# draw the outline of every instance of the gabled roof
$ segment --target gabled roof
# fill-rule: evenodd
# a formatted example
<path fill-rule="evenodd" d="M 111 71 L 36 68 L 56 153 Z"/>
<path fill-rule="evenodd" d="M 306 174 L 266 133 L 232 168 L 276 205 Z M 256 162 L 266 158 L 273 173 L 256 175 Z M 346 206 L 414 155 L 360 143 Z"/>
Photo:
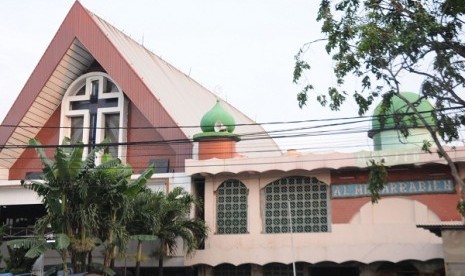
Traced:
<path fill-rule="evenodd" d="M 177 128 L 181 126 L 198 126 L 202 117 L 216 102 L 217 96 L 182 72 L 178 70 L 102 19 L 85 9 L 77 0 L 71 9 L 10 110 L 3 121 L 0 131 L 0 145 L 25 145 L 31 137 L 35 136 L 59 106 L 64 94 L 71 83 L 79 76 L 96 60 L 105 70 L 122 88 L 128 98 L 144 115 L 153 126 L 160 126 L 161 122 L 171 122 L 169 126 L 178 126 L 159 130 L 165 141 L 181 135 L 191 140 L 195 133 L 200 132 L 200 128 Z M 236 145 L 239 153 L 248 151 L 247 155 L 255 155 L 276 156 L 281 154 L 277 145 L 266 133 L 264 129 L 228 103 L 222 101 L 223 106 L 232 114 L 237 123 L 236 134 L 257 134 L 265 139 L 246 140 Z M 9 168 L 20 155 L 24 149 L 2 148 L 0 155 L 0 166 Z M 35 128 L 23 126 L 35 126 Z"/>

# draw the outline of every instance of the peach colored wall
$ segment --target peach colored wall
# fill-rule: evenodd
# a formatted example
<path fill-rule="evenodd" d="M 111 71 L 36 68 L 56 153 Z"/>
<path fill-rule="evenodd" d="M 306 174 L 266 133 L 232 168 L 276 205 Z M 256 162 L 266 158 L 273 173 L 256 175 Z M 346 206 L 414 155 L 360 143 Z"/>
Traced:
<path fill-rule="evenodd" d="M 398 196 L 396 197 L 415 200 L 424 204 L 436 214 L 443 221 L 458 221 L 461 219 L 456 207 L 456 202 L 458 202 L 459 198 L 458 194 L 430 194 L 426 195 L 420 195 Z M 361 197 L 357 198 L 331 199 L 332 217 L 332 223 L 349 223 L 353 217 L 360 209 L 363 205 L 370 202 L 370 197 Z M 391 198 L 392 196 L 387 197 L 381 197 L 384 198 Z"/>
<path fill-rule="evenodd" d="M 186 259 L 186 265 L 202 264 L 215 265 L 226 262 L 236 265 L 247 263 L 252 263 L 261 265 L 272 262 L 289 263 L 293 261 L 302 261 L 312 263 L 324 261 L 331 261 L 339 263 L 347 261 L 357 261 L 368 263 L 380 260 L 387 260 L 395 262 L 406 259 L 428 260 L 442 257 L 441 239 L 429 232 L 415 227 L 418 221 L 429 223 L 438 223 L 439 218 L 420 202 L 409 199 L 394 197 L 384 200 L 378 206 L 372 206 L 368 198 L 362 198 L 338 200 L 331 200 L 331 213 L 342 212 L 345 203 L 349 204 L 352 214 L 346 214 L 347 218 L 357 215 L 359 219 L 354 222 L 338 223 L 333 221 L 331 225 L 331 231 L 326 233 L 294 233 L 291 238 L 291 233 L 271 234 L 263 233 L 262 229 L 261 190 L 272 181 L 282 177 L 297 174 L 292 172 L 269 173 L 243 173 L 235 175 L 211 175 L 205 179 L 205 219 L 209 227 L 209 236 L 205 244 L 205 249 L 197 251 L 195 255 Z M 247 187 L 248 193 L 247 234 L 228 235 L 224 234 L 216 234 L 216 190 L 223 181 L 231 178 L 238 179 Z M 301 172 L 297 175 L 302 175 L 315 177 L 324 182 L 329 182 L 329 172 Z M 378 218 L 374 219 L 371 214 L 392 214 L 388 219 Z M 399 216 L 392 215 L 393 211 Z"/>

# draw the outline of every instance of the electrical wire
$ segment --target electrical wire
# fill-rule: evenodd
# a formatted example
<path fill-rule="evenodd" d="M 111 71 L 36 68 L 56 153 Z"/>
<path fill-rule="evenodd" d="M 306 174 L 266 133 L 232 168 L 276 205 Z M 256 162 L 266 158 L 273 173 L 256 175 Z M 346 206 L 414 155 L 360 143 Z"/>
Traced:
<path fill-rule="evenodd" d="M 286 128 L 252 133 L 246 133 L 241 135 L 242 140 L 280 139 L 290 139 L 314 137 L 344 135 L 345 145 L 335 140 L 331 141 L 325 140 L 325 150 L 332 149 L 338 149 L 349 146 L 353 148 L 362 147 L 367 147 L 361 143 L 360 145 L 348 143 L 346 138 L 348 134 L 355 134 L 368 131 L 367 127 L 362 127 L 358 126 L 341 128 L 341 126 L 346 126 L 364 123 L 378 116 L 365 116 L 363 117 L 347 117 L 327 119 L 293 121 L 285 122 L 275 122 L 261 123 L 266 125 L 291 124 L 300 124 L 312 122 L 332 122 L 336 121 L 335 123 Z M 129 148 L 133 151 L 151 149 L 155 146 L 170 146 L 178 144 L 192 143 L 192 139 L 174 139 L 169 141 L 164 140 L 156 141 L 136 141 L 121 143 L 108 143 L 103 145 L 108 146 L 123 146 Z M 270 150 L 269 148 L 257 149 L 261 145 L 254 145 L 252 150 L 245 147 L 244 154 L 251 153 L 269 153 L 272 151 L 281 151 L 279 150 Z M 166 155 L 137 154 L 137 156 L 125 156 L 126 159 L 133 158 L 143 158 L 148 156 L 173 158 L 174 154 L 170 155 Z M 11 150 L 17 150 L 25 148 L 32 148 L 32 146 L 11 144 L 0 147 Z M 295 149 L 308 151 L 322 149 L 317 146 L 309 147 L 305 145 Z M 40 148 L 48 148 L 65 147 L 58 144 L 51 145 L 41 145 Z M 7 161 L 7 159 L 21 160 L 21 158 L 10 157 L 6 157 L 1 159 Z M 96 146 L 96 145 L 82 144 L 79 146 L 88 147 Z M 19 169 L 26 170 L 30 168 L 22 167 L 15 167 L 15 169 Z M 348 122 L 337 122 L 337 120 L 351 120 Z M 132 167 L 135 169 L 145 169 L 145 167 Z M 189 158 L 191 155 L 181 156 L 181 158 Z M 171 168 L 178 169 L 178 167 L 171 166 Z M 159 129 L 155 127 L 149 127 L 153 129 Z M 77 145 L 71 145 L 68 147 L 74 147 Z M 459 110 L 458 108 L 448 110 Z M 140 129 L 138 128 L 127 128 L 130 129 Z M 333 143 L 333 147 L 328 145 Z M 251 124 L 242 124 L 246 126 Z M 334 127 L 338 129 L 330 129 Z"/>

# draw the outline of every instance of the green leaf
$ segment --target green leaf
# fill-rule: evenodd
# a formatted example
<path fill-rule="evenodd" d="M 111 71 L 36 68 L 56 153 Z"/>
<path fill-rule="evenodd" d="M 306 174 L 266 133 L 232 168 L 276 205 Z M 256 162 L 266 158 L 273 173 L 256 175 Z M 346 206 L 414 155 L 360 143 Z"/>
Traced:
<path fill-rule="evenodd" d="M 36 258 L 40 256 L 46 252 L 51 249 L 51 245 L 46 242 L 45 240 L 41 240 L 41 242 L 36 244 L 27 251 L 25 257 L 30 258 Z"/>
<path fill-rule="evenodd" d="M 158 239 L 157 236 L 153 235 L 148 235 L 141 234 L 137 235 L 131 235 L 130 238 L 134 240 L 145 241 L 154 241 Z"/>
<path fill-rule="evenodd" d="M 465 201 L 461 200 L 457 203 L 457 209 L 462 216 L 463 217 L 465 217 Z"/>
<path fill-rule="evenodd" d="M 304 71 L 310 69 L 310 65 L 306 62 L 300 59 L 300 57 L 296 56 L 296 61 L 294 69 L 293 78 L 293 82 L 296 83 L 300 80 Z"/>
<path fill-rule="evenodd" d="M 386 167 L 384 165 L 384 159 L 380 159 L 382 160 L 378 162 L 372 159 L 369 162 L 369 172 L 368 189 L 370 193 L 372 203 L 377 203 L 380 198 L 380 193 L 384 188 L 387 182 L 387 175 L 388 175 Z"/>
<path fill-rule="evenodd" d="M 28 238 L 26 239 L 16 239 L 7 241 L 6 244 L 7 245 L 14 248 L 21 247 L 26 248 L 30 248 L 36 244 L 38 243 L 37 239 Z"/>
<path fill-rule="evenodd" d="M 68 248 L 70 244 L 70 240 L 68 236 L 69 235 L 67 235 L 63 233 L 57 233 L 59 234 L 55 234 L 55 247 L 57 250 L 61 250 L 66 249 Z"/>

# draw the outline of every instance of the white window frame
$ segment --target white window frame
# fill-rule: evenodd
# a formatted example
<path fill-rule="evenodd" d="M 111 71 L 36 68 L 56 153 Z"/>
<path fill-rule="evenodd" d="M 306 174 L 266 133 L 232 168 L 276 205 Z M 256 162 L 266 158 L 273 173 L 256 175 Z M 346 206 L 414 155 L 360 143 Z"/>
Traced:
<path fill-rule="evenodd" d="M 108 74 L 101 72 L 90 72 L 79 77 L 71 84 L 65 93 L 62 102 L 60 121 L 60 142 L 66 137 L 70 137 L 71 133 L 71 117 L 83 117 L 84 128 L 83 129 L 83 144 L 89 144 L 89 135 L 90 115 L 88 110 L 71 110 L 71 102 L 76 101 L 84 101 L 90 99 L 92 85 L 92 81 L 99 80 L 98 97 L 100 99 L 118 98 L 118 105 L 114 107 L 101 107 L 97 109 L 96 138 L 96 144 L 104 140 L 105 130 L 104 128 L 105 124 L 104 120 L 106 114 L 119 114 L 119 126 L 118 143 L 125 143 L 127 140 L 127 115 L 128 103 L 121 88 Z M 105 84 L 107 79 L 114 83 L 117 87 L 117 91 L 109 93 L 104 93 Z M 114 156 L 125 162 L 126 158 L 126 145 L 118 145 L 118 156 Z M 76 95 L 84 84 L 86 87 L 84 95 Z M 84 155 L 88 154 L 88 147 L 84 147 Z"/>

